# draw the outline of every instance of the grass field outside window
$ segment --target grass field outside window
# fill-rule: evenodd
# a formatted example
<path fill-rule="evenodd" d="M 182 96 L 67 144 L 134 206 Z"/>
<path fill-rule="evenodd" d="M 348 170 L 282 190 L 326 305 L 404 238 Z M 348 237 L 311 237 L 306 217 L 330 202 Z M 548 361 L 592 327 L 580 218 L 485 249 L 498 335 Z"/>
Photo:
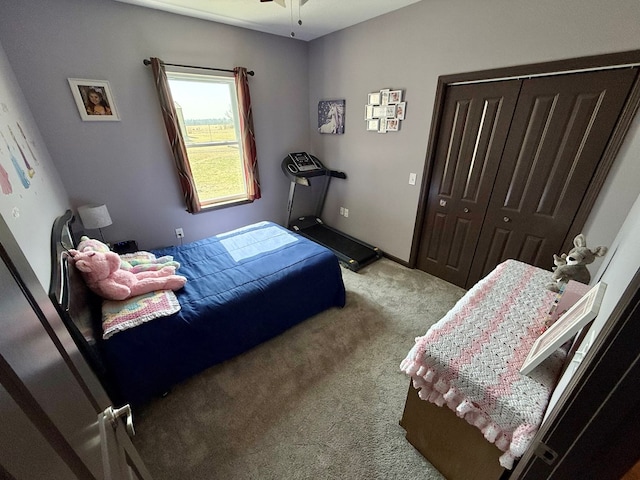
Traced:
<path fill-rule="evenodd" d="M 167 73 L 182 133 L 186 146 L 187 154 L 200 204 L 204 207 L 247 201 L 247 192 L 241 148 L 238 138 L 238 126 L 237 104 L 233 79 L 202 75 Z"/>

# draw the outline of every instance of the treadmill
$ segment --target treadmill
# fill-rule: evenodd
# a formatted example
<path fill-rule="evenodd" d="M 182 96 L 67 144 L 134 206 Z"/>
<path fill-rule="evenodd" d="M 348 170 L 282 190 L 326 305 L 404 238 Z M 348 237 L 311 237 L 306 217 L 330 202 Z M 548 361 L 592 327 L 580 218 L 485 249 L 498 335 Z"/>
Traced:
<path fill-rule="evenodd" d="M 295 152 L 290 154 L 282 160 L 281 166 L 284 173 L 291 181 L 287 209 L 287 227 L 292 230 L 332 250 L 338 258 L 341 264 L 354 272 L 382 257 L 382 252 L 376 247 L 372 246 L 327 225 L 320 219 L 330 182 L 332 178 L 346 179 L 345 173 L 327 169 L 318 158 L 305 152 Z M 317 200 L 315 214 L 302 216 L 292 220 L 292 215 L 296 190 L 299 186 L 311 187 L 312 181 L 319 184 L 321 190 Z"/>

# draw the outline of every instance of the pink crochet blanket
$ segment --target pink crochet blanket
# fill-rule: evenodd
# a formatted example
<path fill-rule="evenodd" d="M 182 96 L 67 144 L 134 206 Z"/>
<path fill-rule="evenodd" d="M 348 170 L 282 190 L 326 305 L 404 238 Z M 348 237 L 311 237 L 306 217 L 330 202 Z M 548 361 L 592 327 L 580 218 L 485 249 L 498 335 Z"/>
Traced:
<path fill-rule="evenodd" d="M 562 349 L 553 354 L 527 376 L 520 374 L 519 370 L 533 343 L 541 333 L 549 310 L 556 295 L 545 288 L 551 276 L 550 272 L 513 260 L 507 260 L 467 292 L 445 316 L 430 328 L 424 336 L 416 338 L 416 343 L 399 367 L 410 376 L 421 398 L 441 406 L 446 405 L 460 417 L 479 428 L 487 439 L 505 453 L 499 459 L 503 467 L 511 469 L 515 460 L 524 454 L 541 424 L 550 395 L 557 382 L 566 354 Z"/>
<path fill-rule="evenodd" d="M 181 306 L 174 292 L 170 290 L 160 290 L 129 298 L 123 301 L 109 300 L 104 300 L 102 306 L 102 317 L 103 337 L 105 340 L 119 332 L 142 324 L 157 318 L 170 315 L 180 310 Z"/>

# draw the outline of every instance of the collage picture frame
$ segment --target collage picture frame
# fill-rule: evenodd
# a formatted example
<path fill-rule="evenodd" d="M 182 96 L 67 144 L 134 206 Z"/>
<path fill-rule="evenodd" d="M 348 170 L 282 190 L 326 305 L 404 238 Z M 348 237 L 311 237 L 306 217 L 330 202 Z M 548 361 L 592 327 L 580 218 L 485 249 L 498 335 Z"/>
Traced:
<path fill-rule="evenodd" d="M 368 94 L 364 117 L 367 131 L 375 131 L 379 133 L 396 132 L 400 130 L 401 121 L 405 119 L 406 105 L 406 101 L 403 100 L 404 94 L 403 90 L 399 89 L 394 90 L 387 88 Z"/>

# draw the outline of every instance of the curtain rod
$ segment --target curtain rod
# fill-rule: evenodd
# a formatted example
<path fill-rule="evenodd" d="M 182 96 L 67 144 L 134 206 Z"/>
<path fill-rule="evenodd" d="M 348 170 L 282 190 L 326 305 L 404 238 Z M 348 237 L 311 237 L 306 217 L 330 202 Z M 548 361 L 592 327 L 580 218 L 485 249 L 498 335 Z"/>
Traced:
<path fill-rule="evenodd" d="M 190 65 L 175 64 L 162 62 L 163 65 L 178 67 L 198 69 L 228 72 L 233 73 L 235 70 L 217 68 L 207 67 L 194 66 Z M 144 65 L 148 66 L 152 63 L 148 58 L 143 60 Z M 254 71 L 247 71 L 247 75 L 254 76 Z"/>

